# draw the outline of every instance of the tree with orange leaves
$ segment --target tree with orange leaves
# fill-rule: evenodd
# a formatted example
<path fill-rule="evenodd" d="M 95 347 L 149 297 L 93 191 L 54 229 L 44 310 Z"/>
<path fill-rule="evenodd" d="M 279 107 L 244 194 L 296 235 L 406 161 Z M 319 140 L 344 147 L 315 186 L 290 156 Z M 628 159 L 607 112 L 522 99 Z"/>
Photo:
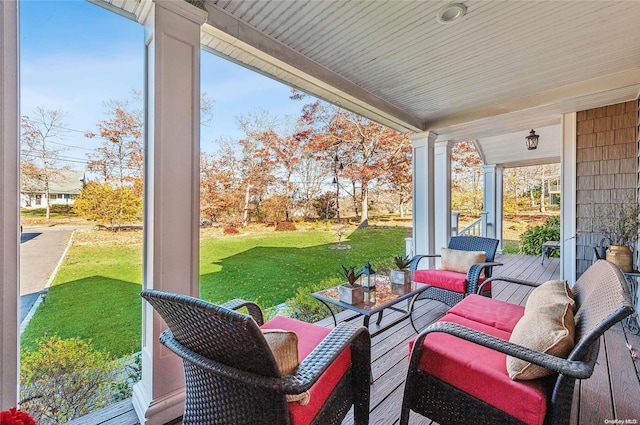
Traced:
<path fill-rule="evenodd" d="M 305 131 L 301 132 L 309 139 L 309 145 L 320 158 L 328 163 L 337 157 L 343 166 L 336 179 L 341 178 L 351 182 L 352 190 L 351 195 L 354 199 L 354 207 L 359 194 L 360 208 L 360 222 L 363 227 L 368 224 L 369 186 L 376 181 L 381 180 L 395 168 L 407 163 L 411 153 L 411 145 L 406 134 L 401 133 L 358 115 L 320 101 L 304 105 L 301 123 Z M 349 194 L 348 188 L 343 185 L 343 189 Z M 296 94 L 299 98 L 304 97 Z"/>
<path fill-rule="evenodd" d="M 201 153 L 200 182 L 200 206 L 202 216 L 210 220 L 218 222 L 222 221 L 235 226 L 239 225 L 243 208 L 243 197 L 242 182 L 239 177 L 240 161 L 234 149 L 227 143 L 222 143 L 214 154 Z"/>
<path fill-rule="evenodd" d="M 266 195 L 269 185 L 273 183 L 274 179 L 272 172 L 274 164 L 270 151 L 264 145 L 260 136 L 274 127 L 274 119 L 265 111 L 254 111 L 236 118 L 240 128 L 244 133 L 245 137 L 238 141 L 240 148 L 239 177 L 242 183 L 244 195 L 242 221 L 242 226 L 246 227 L 250 217 L 250 210 L 253 205 L 253 214 L 260 219 L 261 202 Z"/>
<path fill-rule="evenodd" d="M 98 174 L 102 182 L 114 184 L 118 187 L 129 185 L 133 187 L 136 194 L 141 197 L 143 186 L 143 123 L 140 111 L 131 110 L 130 101 L 122 101 L 112 100 L 107 103 L 110 118 L 101 121 L 97 124 L 98 134 L 88 132 L 84 135 L 89 138 L 100 137 L 103 144 L 93 152 L 86 154 L 89 158 L 87 170 Z"/>

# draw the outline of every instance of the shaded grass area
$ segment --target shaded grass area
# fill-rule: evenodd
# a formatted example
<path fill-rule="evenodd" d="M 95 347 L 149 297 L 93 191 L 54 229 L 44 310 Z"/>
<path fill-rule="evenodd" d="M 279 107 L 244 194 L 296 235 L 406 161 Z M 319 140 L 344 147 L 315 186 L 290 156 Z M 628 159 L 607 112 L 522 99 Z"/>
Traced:
<path fill-rule="evenodd" d="M 104 247 L 74 246 L 68 252 L 68 256 L 56 277 L 45 301 L 39 308 L 21 338 L 21 346 L 36 349 L 35 340 L 56 334 L 63 338 L 79 337 L 84 340 L 91 340 L 94 347 L 101 351 L 108 352 L 115 358 L 140 350 L 141 314 L 141 300 L 139 295 L 141 288 L 141 247 Z"/>
<path fill-rule="evenodd" d="M 273 306 L 293 297 L 297 288 L 310 286 L 329 278 L 338 278 L 341 264 L 361 267 L 367 259 L 375 266 L 391 265 L 392 256 L 404 253 L 404 238 L 410 236 L 410 229 L 405 227 L 371 227 L 354 231 L 344 242 L 352 247 L 348 250 L 336 250 L 337 235 L 333 231 L 277 232 L 204 239 L 201 243 L 201 298 L 217 302 L 223 302 L 233 298 L 243 298 L 259 302 L 264 307 Z M 141 320 L 142 248 L 140 244 L 111 245 L 104 241 L 92 245 L 80 236 L 70 250 L 47 296 L 21 338 L 22 347 L 36 348 L 35 340 L 56 334 L 63 338 L 79 337 L 84 340 L 90 340 L 96 349 L 109 353 L 114 359 L 140 350 Z M 100 233 L 97 238 L 107 238 L 106 233 Z"/>
<path fill-rule="evenodd" d="M 223 241 L 212 243 L 203 243 L 201 249 L 201 297 L 212 302 L 223 302 L 233 298 L 243 298 L 255 301 L 264 306 L 272 306 L 283 302 L 292 297 L 298 287 L 305 287 L 329 278 L 339 276 L 342 265 L 361 268 L 368 259 L 375 268 L 391 265 L 392 256 L 403 254 L 405 249 L 404 238 L 410 236 L 411 229 L 404 227 L 371 227 L 355 230 L 343 243 L 352 248 L 343 250 L 335 249 L 336 236 L 334 232 L 284 232 L 276 237 L 272 234 L 256 235 L 238 238 L 237 242 L 230 244 Z"/>

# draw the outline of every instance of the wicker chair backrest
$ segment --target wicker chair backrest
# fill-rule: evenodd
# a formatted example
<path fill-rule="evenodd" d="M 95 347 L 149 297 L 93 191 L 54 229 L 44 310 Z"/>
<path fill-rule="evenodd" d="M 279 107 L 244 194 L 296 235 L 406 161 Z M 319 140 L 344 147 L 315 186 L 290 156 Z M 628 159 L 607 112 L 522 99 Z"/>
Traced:
<path fill-rule="evenodd" d="M 448 245 L 448 248 L 452 249 L 470 251 L 482 251 L 486 252 L 486 261 L 490 262 L 494 261 L 499 241 L 500 240 L 477 236 L 452 236 Z"/>
<path fill-rule="evenodd" d="M 176 340 L 189 349 L 205 357 L 228 366 L 265 376 L 280 377 L 273 355 L 260 329 L 254 320 L 249 316 L 191 297 L 154 290 L 145 290 L 141 294 L 164 319 Z"/>
<path fill-rule="evenodd" d="M 486 254 L 486 262 L 494 262 L 499 240 L 495 239 L 477 236 L 452 236 L 448 245 L 448 248 L 452 249 L 470 251 L 484 251 Z M 485 277 L 491 277 L 492 273 L 492 267 L 489 267 L 484 270 Z"/>
<path fill-rule="evenodd" d="M 609 328 L 632 312 L 633 308 L 629 289 L 623 274 L 617 266 L 605 260 L 597 260 L 578 280 L 573 287 L 572 291 L 576 300 L 575 331 L 576 345 L 570 357 L 571 359 L 578 360 L 584 356 L 592 343 L 596 340 Z"/>

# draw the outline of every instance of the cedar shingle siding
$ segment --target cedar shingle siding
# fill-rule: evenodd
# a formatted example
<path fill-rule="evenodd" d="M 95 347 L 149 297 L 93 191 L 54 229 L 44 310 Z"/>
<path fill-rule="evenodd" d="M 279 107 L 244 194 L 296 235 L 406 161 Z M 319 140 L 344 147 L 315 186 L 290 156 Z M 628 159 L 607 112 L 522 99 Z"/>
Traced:
<path fill-rule="evenodd" d="M 605 205 L 611 202 L 618 202 L 628 199 L 633 199 L 639 189 L 640 169 L 640 139 L 638 135 L 640 122 L 640 99 L 632 101 L 577 112 L 577 144 L 576 161 L 577 179 L 576 183 L 577 217 L 577 271 L 579 276 L 591 265 L 594 258 L 593 246 L 598 245 L 602 236 L 594 231 L 594 217 L 605 210 Z"/>

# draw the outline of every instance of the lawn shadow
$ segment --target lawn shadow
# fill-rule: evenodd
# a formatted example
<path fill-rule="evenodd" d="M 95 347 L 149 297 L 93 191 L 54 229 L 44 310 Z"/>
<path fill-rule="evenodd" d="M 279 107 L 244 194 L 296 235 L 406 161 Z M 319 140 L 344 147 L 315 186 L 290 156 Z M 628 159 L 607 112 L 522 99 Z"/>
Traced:
<path fill-rule="evenodd" d="M 139 351 L 141 343 L 141 300 L 140 293 L 142 289 L 141 284 L 100 276 L 92 276 L 52 286 L 49 288 L 47 298 L 39 307 L 21 338 L 22 347 L 34 347 L 34 340 L 57 334 L 62 338 L 71 338 L 78 337 L 84 340 L 92 340 L 95 348 L 119 356 Z"/>
<path fill-rule="evenodd" d="M 393 227 L 387 226 L 379 227 L 371 226 L 367 228 L 358 228 L 341 242 L 352 247 L 348 250 L 334 249 L 338 242 L 324 243 L 308 247 L 281 247 L 257 246 L 236 254 L 210 262 L 220 266 L 221 270 L 200 275 L 201 298 L 217 303 L 224 302 L 234 298 L 242 298 L 258 302 L 266 306 L 272 306 L 281 303 L 294 296 L 297 288 L 316 285 L 323 281 L 333 279 L 327 286 L 331 286 L 337 279 L 341 279 L 341 266 L 354 266 L 359 269 L 369 260 L 374 266 L 392 260 L 393 256 L 401 254 L 405 251 L 405 238 L 411 230 L 402 226 Z"/>

